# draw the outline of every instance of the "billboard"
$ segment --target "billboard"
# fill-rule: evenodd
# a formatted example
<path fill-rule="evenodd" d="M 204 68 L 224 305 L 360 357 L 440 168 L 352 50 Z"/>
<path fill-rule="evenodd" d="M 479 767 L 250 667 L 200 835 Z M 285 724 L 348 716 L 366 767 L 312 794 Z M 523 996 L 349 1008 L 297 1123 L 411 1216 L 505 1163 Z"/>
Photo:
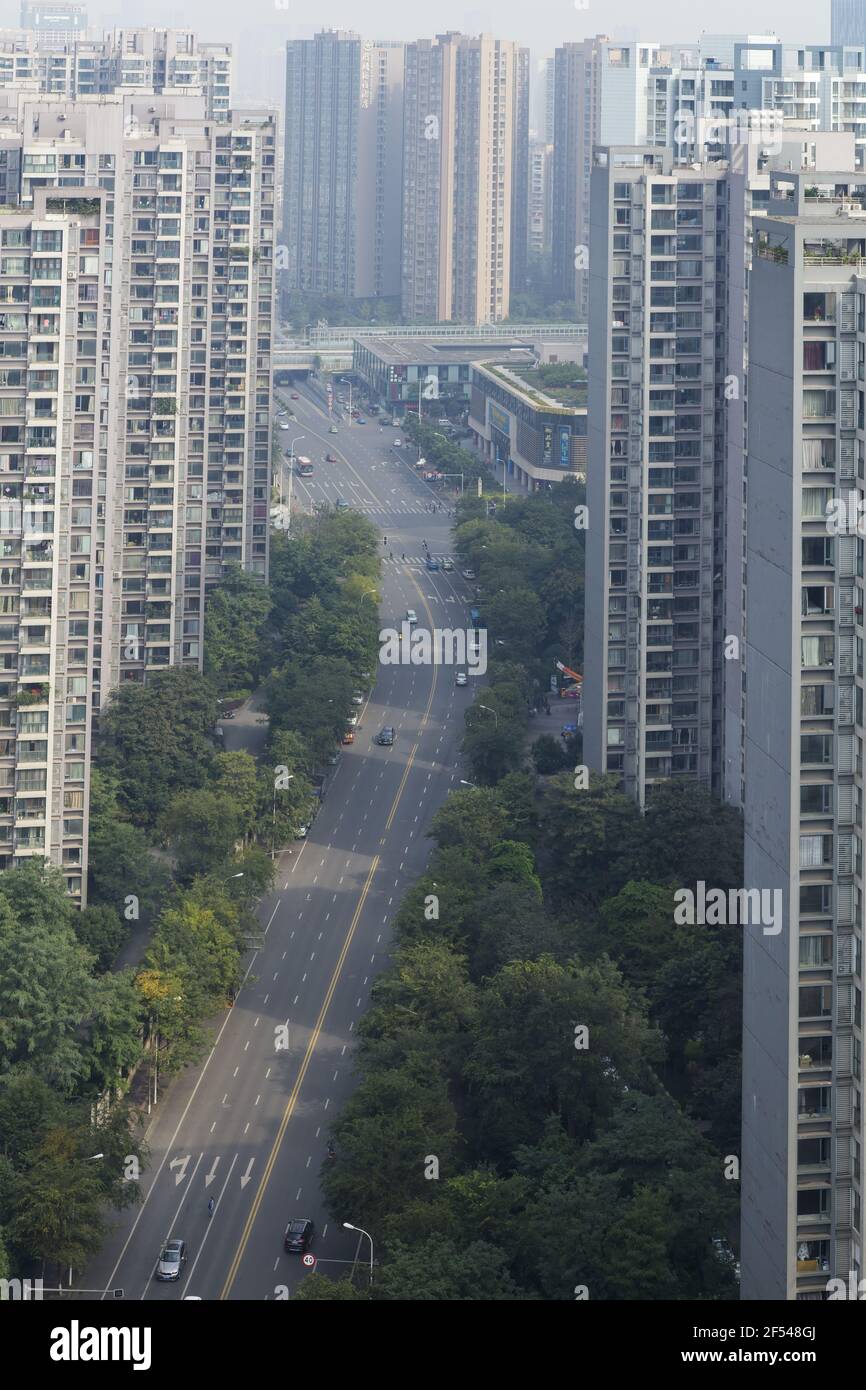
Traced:
<path fill-rule="evenodd" d="M 488 402 L 488 421 L 490 426 L 494 427 L 510 438 L 510 417 L 507 412 L 492 402 Z"/>

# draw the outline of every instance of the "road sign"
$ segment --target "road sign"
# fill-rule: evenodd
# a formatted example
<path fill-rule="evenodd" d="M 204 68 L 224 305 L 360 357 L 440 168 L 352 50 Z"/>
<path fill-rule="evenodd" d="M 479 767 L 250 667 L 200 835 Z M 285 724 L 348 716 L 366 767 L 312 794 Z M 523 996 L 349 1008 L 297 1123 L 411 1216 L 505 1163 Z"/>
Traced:
<path fill-rule="evenodd" d="M 308 1252 L 303 1255 L 302 1262 L 305 1267 L 311 1270 L 315 1269 L 316 1261 L 316 1256 L 312 1253 Z"/>

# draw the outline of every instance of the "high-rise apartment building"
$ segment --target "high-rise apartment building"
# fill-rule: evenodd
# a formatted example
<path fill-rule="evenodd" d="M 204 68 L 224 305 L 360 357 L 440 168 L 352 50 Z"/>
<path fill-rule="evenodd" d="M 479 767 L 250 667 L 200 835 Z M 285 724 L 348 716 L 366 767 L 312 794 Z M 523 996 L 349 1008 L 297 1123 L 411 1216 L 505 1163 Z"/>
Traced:
<path fill-rule="evenodd" d="M 226 119 L 231 103 L 232 54 L 230 45 L 200 42 L 196 34 L 185 30 L 126 28 L 109 32 L 101 39 L 76 38 L 57 48 L 46 48 L 37 32 L 18 30 L 0 30 L 0 86 L 39 92 L 73 99 L 118 91 L 201 96 L 205 99 L 208 118 Z"/>
<path fill-rule="evenodd" d="M 600 35 L 578 43 L 568 43 L 555 51 L 555 92 L 552 267 L 554 284 L 558 296 L 575 301 L 578 321 L 587 321 L 589 284 L 587 273 L 589 233 L 590 180 L 594 147 L 599 144 L 634 145 L 646 143 L 648 82 L 659 51 L 656 44 L 614 42 Z"/>
<path fill-rule="evenodd" d="M 274 117 L 238 112 L 219 122 L 207 119 L 204 98 L 114 95 L 73 102 L 6 90 L 0 96 L 6 205 L 0 213 L 0 386 L 2 499 L 7 514 L 2 536 L 0 655 L 0 786 L 0 867 L 34 853 L 63 868 L 71 895 L 81 898 L 85 879 L 89 760 L 93 720 L 114 686 L 177 664 L 200 665 L 205 592 L 235 563 L 264 576 L 267 570 L 276 133 Z"/>
<path fill-rule="evenodd" d="M 529 148 L 528 250 L 533 257 L 544 257 L 550 253 L 552 229 L 552 180 L 553 146 L 539 141 L 532 141 Z"/>
<path fill-rule="evenodd" d="M 325 31 L 308 40 L 290 40 L 286 46 L 286 88 L 284 156 L 283 236 L 286 266 L 284 286 L 288 291 L 351 296 L 355 295 L 358 150 L 361 77 L 361 39 L 356 33 Z"/>
<path fill-rule="evenodd" d="M 864 361 L 866 357 L 866 181 L 850 161 L 840 166 L 772 174 L 764 218 L 756 219 L 749 320 L 749 396 L 745 699 L 745 886 L 777 892 L 784 909 L 781 932 L 757 925 L 745 929 L 744 980 L 741 1296 L 750 1299 L 824 1299 L 831 1279 L 863 1278 L 863 1073 L 864 529 Z"/>
<path fill-rule="evenodd" d="M 511 198 L 510 239 L 511 245 L 510 294 L 524 292 L 527 287 L 529 216 L 529 138 L 530 116 L 530 65 L 528 48 L 518 48 L 515 61 L 515 95 Z"/>
<path fill-rule="evenodd" d="M 44 47 L 60 47 L 87 33 L 87 11 L 84 5 L 68 3 L 42 3 L 38 0 L 22 0 L 20 15 L 21 28 L 32 31 Z"/>
<path fill-rule="evenodd" d="M 484 35 L 476 38 L 451 33 L 407 45 L 405 77 L 402 310 L 408 320 L 427 319 L 479 324 L 497 321 L 508 316 L 513 264 L 520 265 L 520 254 L 513 254 L 513 237 L 519 235 L 525 249 L 528 170 L 528 61 L 518 44 Z"/>
<path fill-rule="evenodd" d="M 588 504 L 584 737 L 589 766 L 618 774 L 624 789 L 643 806 L 655 782 L 677 775 L 718 785 L 721 770 L 723 517 L 725 497 L 726 258 L 727 188 L 722 165 L 677 169 L 669 150 L 611 147 L 597 151 L 592 180 L 590 258 Z"/>
<path fill-rule="evenodd" d="M 866 3 L 862 0 L 831 0 L 831 42 L 833 46 L 866 46 Z"/>
<path fill-rule="evenodd" d="M 358 133 L 356 208 L 355 293 L 358 297 L 398 297 L 400 293 L 400 242 L 402 207 L 403 88 L 405 46 L 401 43 L 384 43 L 363 41 L 361 47 L 360 111 Z"/>

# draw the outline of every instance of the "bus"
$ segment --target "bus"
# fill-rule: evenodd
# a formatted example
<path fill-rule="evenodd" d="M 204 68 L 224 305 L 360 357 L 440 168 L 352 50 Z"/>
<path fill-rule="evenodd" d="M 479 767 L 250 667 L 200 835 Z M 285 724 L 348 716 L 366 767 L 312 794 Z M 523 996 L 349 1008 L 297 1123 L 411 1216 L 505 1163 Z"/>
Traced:
<path fill-rule="evenodd" d="M 313 474 L 313 466 L 312 462 L 308 457 L 302 456 L 298 456 L 296 461 L 297 463 L 297 471 L 300 476 L 309 476 Z"/>

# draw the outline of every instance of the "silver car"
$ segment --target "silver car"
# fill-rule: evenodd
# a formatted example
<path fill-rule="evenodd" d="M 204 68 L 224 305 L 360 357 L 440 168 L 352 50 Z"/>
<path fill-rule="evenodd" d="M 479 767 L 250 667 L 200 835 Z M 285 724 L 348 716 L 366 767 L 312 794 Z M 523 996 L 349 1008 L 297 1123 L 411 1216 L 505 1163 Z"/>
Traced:
<path fill-rule="evenodd" d="M 172 1239 L 167 1242 L 160 1255 L 156 1270 L 156 1279 L 162 1281 L 177 1281 L 187 1260 L 186 1243 L 180 1239 Z"/>

